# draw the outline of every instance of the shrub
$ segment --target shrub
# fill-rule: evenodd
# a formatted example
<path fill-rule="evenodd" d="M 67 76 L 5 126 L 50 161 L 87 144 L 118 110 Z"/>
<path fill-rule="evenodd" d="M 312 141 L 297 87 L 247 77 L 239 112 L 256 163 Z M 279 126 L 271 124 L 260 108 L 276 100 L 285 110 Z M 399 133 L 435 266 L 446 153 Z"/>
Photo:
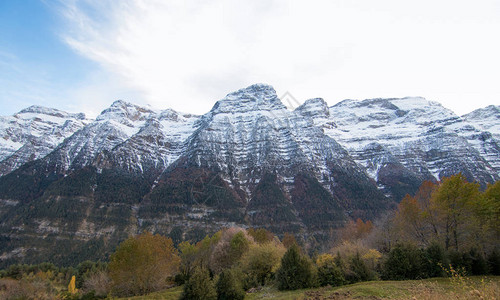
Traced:
<path fill-rule="evenodd" d="M 93 294 L 94 298 L 105 297 L 110 293 L 112 284 L 107 272 L 103 271 L 99 271 L 89 275 L 83 282 L 82 291 L 85 294 Z"/>
<path fill-rule="evenodd" d="M 366 281 L 375 279 L 375 274 L 370 270 L 361 257 L 359 253 L 357 253 L 350 259 L 348 269 L 346 273 L 346 280 L 351 283 L 362 281 Z"/>
<path fill-rule="evenodd" d="M 318 282 L 320 286 L 327 286 L 325 285 L 338 286 L 344 284 L 345 280 L 344 275 L 340 267 L 336 266 L 335 260 L 333 256 L 329 254 L 321 254 L 317 259 L 316 264 L 318 268 Z"/>
<path fill-rule="evenodd" d="M 425 249 L 424 258 L 425 256 L 424 264 L 423 266 L 426 277 L 442 277 L 446 275 L 443 269 L 444 266 L 448 266 L 449 264 L 446 254 L 442 246 L 437 243 L 432 243 L 429 247 Z"/>
<path fill-rule="evenodd" d="M 226 269 L 220 274 L 216 285 L 217 295 L 217 300 L 243 300 L 245 297 L 245 292 L 243 288 L 239 276 L 234 273 L 237 271 L 230 269 Z"/>
<path fill-rule="evenodd" d="M 398 244 L 389 253 L 383 268 L 384 278 L 392 280 L 419 279 L 424 278 L 425 274 L 422 269 L 424 262 L 423 252 L 414 246 L 409 244 Z"/>
<path fill-rule="evenodd" d="M 316 282 L 316 273 L 313 265 L 309 258 L 301 254 L 297 245 L 293 244 L 284 255 L 281 261 L 281 266 L 278 270 L 276 276 L 279 290 L 292 290 L 313 287 Z"/>
<path fill-rule="evenodd" d="M 500 255 L 499 251 L 495 248 L 490 254 L 488 257 L 488 261 L 489 273 L 493 275 L 500 275 Z"/>
<path fill-rule="evenodd" d="M 210 278 L 208 270 L 200 268 L 196 268 L 194 272 L 187 282 L 184 286 L 183 292 L 179 300 L 217 300 L 217 293 L 212 280 Z"/>
<path fill-rule="evenodd" d="M 482 253 L 475 248 L 472 248 L 468 253 L 464 253 L 464 260 L 466 263 L 466 268 L 467 272 L 471 275 L 483 275 L 488 273 L 488 266 L 487 262 Z"/>

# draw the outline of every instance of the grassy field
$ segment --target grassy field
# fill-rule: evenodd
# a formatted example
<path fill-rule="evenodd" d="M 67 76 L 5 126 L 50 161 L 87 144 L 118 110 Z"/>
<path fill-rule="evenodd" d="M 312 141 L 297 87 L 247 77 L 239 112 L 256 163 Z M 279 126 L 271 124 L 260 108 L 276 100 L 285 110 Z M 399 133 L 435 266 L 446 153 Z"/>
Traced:
<path fill-rule="evenodd" d="M 329 287 L 283 292 L 277 290 L 273 287 L 265 287 L 260 290 L 253 293 L 247 293 L 246 298 L 250 300 L 265 299 L 298 299 L 382 299 L 421 299 L 425 300 L 458 299 L 500 299 L 500 276 L 489 276 L 487 277 L 472 277 L 451 279 L 447 278 L 438 278 L 422 280 L 402 281 L 377 281 L 365 282 L 339 287 Z M 178 299 L 182 291 L 182 287 L 176 287 L 165 291 L 151 294 L 146 296 L 127 298 L 123 299 L 143 300 L 160 299 L 172 300 Z"/>

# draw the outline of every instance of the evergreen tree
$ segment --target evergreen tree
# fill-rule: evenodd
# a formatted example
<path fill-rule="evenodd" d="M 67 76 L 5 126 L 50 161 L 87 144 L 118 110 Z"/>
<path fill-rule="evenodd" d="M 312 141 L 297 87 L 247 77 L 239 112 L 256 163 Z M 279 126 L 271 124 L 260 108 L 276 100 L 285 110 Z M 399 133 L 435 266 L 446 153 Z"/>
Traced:
<path fill-rule="evenodd" d="M 245 297 L 245 291 L 244 291 L 240 280 L 236 274 L 235 275 L 235 270 L 230 269 L 226 269 L 220 274 L 216 285 L 217 295 L 217 300 L 243 300 Z"/>
<path fill-rule="evenodd" d="M 299 247 L 295 244 L 290 246 L 290 247 L 284 255 L 281 261 L 281 266 L 278 270 L 276 276 L 279 290 L 293 290 L 311 287 L 315 285 L 316 276 L 312 262 L 305 256 L 300 253 Z"/>
<path fill-rule="evenodd" d="M 318 257 L 317 261 L 318 271 L 318 282 L 320 286 L 327 286 L 325 285 L 338 286 L 343 285 L 345 280 L 344 275 L 341 269 L 336 265 L 333 257 L 329 254 L 323 254 Z"/>
<path fill-rule="evenodd" d="M 490 254 L 488 257 L 488 261 L 489 273 L 493 275 L 500 275 L 500 255 L 499 251 L 495 248 Z"/>
<path fill-rule="evenodd" d="M 389 253 L 383 269 L 384 277 L 385 279 L 394 280 L 419 279 L 424 278 L 426 274 L 423 272 L 422 267 L 424 264 L 423 252 L 412 245 L 408 244 L 398 244 Z"/>
<path fill-rule="evenodd" d="M 433 243 L 426 249 L 424 254 L 425 260 L 424 266 L 425 272 L 427 277 L 441 277 L 445 275 L 443 268 L 444 267 L 449 265 L 448 258 L 447 260 L 446 254 L 442 246 L 437 243 Z"/>
<path fill-rule="evenodd" d="M 196 268 L 194 272 L 187 282 L 184 286 L 184 290 L 179 300 L 217 300 L 217 293 L 212 280 L 210 278 L 208 270 L 199 268 Z"/>
<path fill-rule="evenodd" d="M 352 283 L 356 282 L 363 281 L 373 280 L 375 276 L 374 275 L 369 269 L 366 265 L 363 260 L 360 256 L 359 252 L 355 252 L 357 253 L 351 258 L 349 266 L 349 272 L 347 272 L 347 280 Z"/>

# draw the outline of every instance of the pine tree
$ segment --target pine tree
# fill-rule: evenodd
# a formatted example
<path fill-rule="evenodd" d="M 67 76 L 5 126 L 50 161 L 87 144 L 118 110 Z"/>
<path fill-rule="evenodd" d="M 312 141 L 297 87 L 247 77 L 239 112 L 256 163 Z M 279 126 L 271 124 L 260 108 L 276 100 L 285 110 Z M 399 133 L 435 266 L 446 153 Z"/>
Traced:
<path fill-rule="evenodd" d="M 199 268 L 196 268 L 194 272 L 187 282 L 184 286 L 183 292 L 179 300 L 217 300 L 217 293 L 212 280 L 210 278 L 208 270 Z"/>
<path fill-rule="evenodd" d="M 312 263 L 307 257 L 301 254 L 297 245 L 292 245 L 284 255 L 281 262 L 281 266 L 278 270 L 276 276 L 278 283 L 278 290 L 292 290 L 311 287 L 315 285 L 315 274 Z"/>
<path fill-rule="evenodd" d="M 245 292 L 239 279 L 236 275 L 234 270 L 226 269 L 220 274 L 216 285 L 217 295 L 217 300 L 243 300 L 245 297 Z"/>

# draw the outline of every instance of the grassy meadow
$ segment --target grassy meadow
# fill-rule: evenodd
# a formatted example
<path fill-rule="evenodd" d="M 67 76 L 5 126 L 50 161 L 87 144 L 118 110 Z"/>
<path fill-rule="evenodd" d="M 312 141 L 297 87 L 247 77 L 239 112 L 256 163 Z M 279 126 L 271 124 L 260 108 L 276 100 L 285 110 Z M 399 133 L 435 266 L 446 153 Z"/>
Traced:
<path fill-rule="evenodd" d="M 421 280 L 391 281 L 374 281 L 364 282 L 338 287 L 327 287 L 289 291 L 279 291 L 274 287 L 266 287 L 247 293 L 245 299 L 251 300 L 264 299 L 274 299 L 278 300 L 293 299 L 299 300 L 306 299 L 414 299 L 421 300 L 462 299 L 500 299 L 500 276 L 475 276 L 471 277 L 436 278 Z M 125 298 L 118 299 L 144 300 L 154 300 L 158 299 L 175 300 L 179 298 L 182 292 L 182 287 L 175 287 L 164 291 L 153 293 L 149 295 Z"/>

